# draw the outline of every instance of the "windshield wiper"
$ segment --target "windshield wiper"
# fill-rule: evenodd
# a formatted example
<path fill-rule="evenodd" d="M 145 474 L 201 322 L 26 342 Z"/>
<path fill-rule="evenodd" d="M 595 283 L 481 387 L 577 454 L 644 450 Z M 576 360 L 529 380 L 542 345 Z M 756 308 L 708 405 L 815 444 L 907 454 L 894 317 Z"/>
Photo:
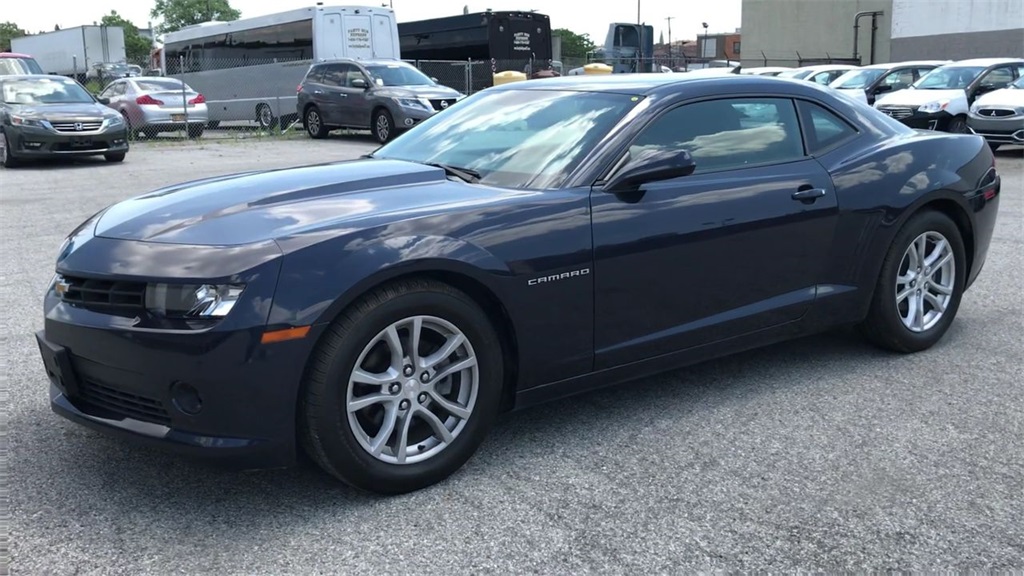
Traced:
<path fill-rule="evenodd" d="M 480 173 L 474 170 L 460 167 L 456 167 L 441 163 L 436 163 L 424 162 L 425 165 L 443 169 L 448 175 L 454 176 L 468 183 L 475 183 L 479 181 L 481 177 Z"/>

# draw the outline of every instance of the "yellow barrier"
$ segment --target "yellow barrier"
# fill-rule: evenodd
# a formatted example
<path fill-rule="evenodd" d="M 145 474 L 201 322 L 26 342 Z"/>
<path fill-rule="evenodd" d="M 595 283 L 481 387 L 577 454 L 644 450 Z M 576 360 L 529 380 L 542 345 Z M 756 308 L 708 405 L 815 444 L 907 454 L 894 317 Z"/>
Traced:
<path fill-rule="evenodd" d="M 493 74 L 493 85 L 496 86 L 512 82 L 527 80 L 527 77 L 525 73 L 514 71 L 504 71 Z"/>
<path fill-rule="evenodd" d="M 614 69 L 610 66 L 605 64 L 599 63 L 592 63 L 584 66 L 584 74 L 590 75 L 593 74 L 611 74 Z"/>

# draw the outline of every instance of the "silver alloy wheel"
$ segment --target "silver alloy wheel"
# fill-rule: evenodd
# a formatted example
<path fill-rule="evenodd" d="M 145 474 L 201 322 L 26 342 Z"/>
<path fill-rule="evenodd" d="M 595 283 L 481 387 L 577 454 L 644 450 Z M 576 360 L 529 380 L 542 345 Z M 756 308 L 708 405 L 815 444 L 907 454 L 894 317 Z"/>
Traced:
<path fill-rule="evenodd" d="M 897 311 L 905 327 L 915 333 L 925 332 L 933 327 L 940 321 L 952 298 L 954 289 L 956 265 L 953 249 L 949 241 L 941 233 L 930 231 L 918 236 L 907 249 L 901 261 L 896 281 L 895 292 Z"/>
<path fill-rule="evenodd" d="M 265 105 L 261 105 L 258 110 L 258 118 L 260 125 L 264 128 L 268 128 L 272 125 L 273 121 L 273 115 L 272 111 L 269 106 Z"/>
<path fill-rule="evenodd" d="M 346 399 L 349 426 L 362 448 L 379 460 L 393 464 L 411 464 L 431 458 L 452 444 L 464 428 L 472 414 L 479 390 L 479 369 L 473 346 L 463 332 L 450 322 L 434 316 L 414 316 L 397 321 L 380 332 L 364 347 L 357 360 L 348 381 Z"/>
<path fill-rule="evenodd" d="M 377 135 L 380 141 L 386 141 L 390 132 L 390 127 L 388 119 L 385 114 L 381 113 L 377 117 L 376 125 Z"/>
<path fill-rule="evenodd" d="M 307 129 L 310 134 L 315 134 L 319 133 L 320 127 L 320 120 L 319 115 L 316 110 L 310 110 L 307 114 Z"/>
<path fill-rule="evenodd" d="M 0 161 L 5 161 L 6 159 L 7 147 L 7 143 L 5 134 L 0 130 Z"/>

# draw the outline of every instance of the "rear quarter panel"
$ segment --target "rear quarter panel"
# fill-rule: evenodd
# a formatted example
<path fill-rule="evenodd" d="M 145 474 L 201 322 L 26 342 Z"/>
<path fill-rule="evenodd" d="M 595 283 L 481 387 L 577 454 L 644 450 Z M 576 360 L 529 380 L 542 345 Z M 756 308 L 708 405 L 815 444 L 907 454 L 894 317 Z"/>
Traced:
<path fill-rule="evenodd" d="M 882 263 L 897 233 L 907 220 L 924 207 L 937 203 L 954 210 L 967 224 L 969 231 L 965 243 L 972 265 L 969 281 L 976 276 L 987 249 L 996 210 L 992 203 L 981 197 L 979 188 L 994 163 L 991 151 L 979 136 L 938 133 L 912 133 L 893 137 L 873 144 L 856 144 L 833 151 L 818 159 L 830 173 L 836 189 L 840 213 L 830 257 L 822 279 L 821 298 L 836 297 L 835 305 L 827 307 L 830 323 L 859 321 L 866 314 Z"/>

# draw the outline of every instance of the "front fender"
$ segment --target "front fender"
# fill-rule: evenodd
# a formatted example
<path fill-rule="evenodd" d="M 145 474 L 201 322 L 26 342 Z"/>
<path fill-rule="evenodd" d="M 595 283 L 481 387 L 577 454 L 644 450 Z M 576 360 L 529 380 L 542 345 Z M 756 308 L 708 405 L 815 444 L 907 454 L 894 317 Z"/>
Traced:
<path fill-rule="evenodd" d="M 443 271 L 465 275 L 488 287 L 500 298 L 502 289 L 497 279 L 512 275 L 507 265 L 485 249 L 463 240 L 443 236 L 417 235 L 387 237 L 371 234 L 359 234 L 316 244 L 285 256 L 267 328 L 328 324 L 346 307 L 371 288 L 396 277 L 416 272 Z"/>

